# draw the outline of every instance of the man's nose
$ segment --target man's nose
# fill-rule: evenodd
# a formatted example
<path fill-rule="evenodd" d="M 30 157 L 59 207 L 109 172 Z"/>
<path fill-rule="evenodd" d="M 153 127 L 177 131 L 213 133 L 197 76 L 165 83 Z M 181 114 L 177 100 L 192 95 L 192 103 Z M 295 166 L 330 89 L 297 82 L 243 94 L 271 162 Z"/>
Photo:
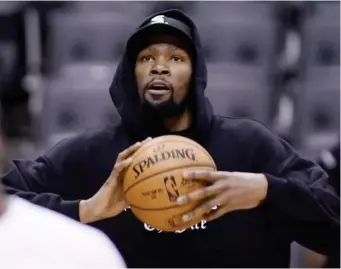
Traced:
<path fill-rule="evenodd" d="M 151 74 L 154 75 L 169 75 L 170 73 L 169 68 L 163 63 L 156 63 L 151 70 Z"/>

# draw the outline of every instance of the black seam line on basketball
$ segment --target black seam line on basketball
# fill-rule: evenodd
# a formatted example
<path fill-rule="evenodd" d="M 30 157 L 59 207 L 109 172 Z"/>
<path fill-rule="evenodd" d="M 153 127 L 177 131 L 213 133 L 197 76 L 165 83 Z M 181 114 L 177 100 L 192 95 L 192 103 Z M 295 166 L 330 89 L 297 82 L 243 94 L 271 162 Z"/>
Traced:
<path fill-rule="evenodd" d="M 175 205 L 167 207 L 157 208 L 146 208 L 140 207 L 132 204 L 128 205 L 133 208 L 135 208 L 141 210 L 147 211 L 151 211 L 166 210 L 175 208 L 180 207 L 179 205 Z"/>
<path fill-rule="evenodd" d="M 206 149 L 199 144 L 199 146 L 203 148 L 204 150 L 203 152 L 206 156 L 207 157 L 212 160 L 213 164 L 214 162 L 214 161 L 212 157 L 207 151 Z M 180 141 L 180 143 L 183 143 L 187 145 L 196 146 L 190 143 L 191 142 L 184 141 Z M 147 146 L 143 149 L 145 150 L 153 146 L 155 146 L 155 144 L 153 144 L 148 146 Z M 179 142 L 179 140 L 166 140 L 168 141 L 164 141 L 167 142 Z M 138 151 L 138 155 L 137 153 L 134 158 L 138 158 L 136 157 L 139 156 L 143 151 L 139 152 Z M 214 167 L 215 169 L 217 168 L 215 167 Z M 194 142 L 196 143 L 195 140 Z"/>
<path fill-rule="evenodd" d="M 148 176 L 144 178 L 141 179 L 130 186 L 127 189 L 124 193 L 125 196 L 130 190 L 130 189 L 134 187 L 140 183 L 150 178 L 151 177 L 153 177 L 163 173 L 170 172 L 170 171 L 184 168 L 193 167 L 201 167 L 214 168 L 215 170 L 215 167 L 208 166 L 207 164 L 199 163 L 195 164 L 190 164 L 183 166 L 182 166 L 179 168 L 170 168 L 156 173 Z"/>

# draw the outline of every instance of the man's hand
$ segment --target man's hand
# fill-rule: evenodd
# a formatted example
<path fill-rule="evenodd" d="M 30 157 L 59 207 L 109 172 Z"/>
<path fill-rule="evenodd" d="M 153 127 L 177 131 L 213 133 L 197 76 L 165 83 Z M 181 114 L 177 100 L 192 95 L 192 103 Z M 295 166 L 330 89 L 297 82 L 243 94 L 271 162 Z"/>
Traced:
<path fill-rule="evenodd" d="M 204 203 L 194 210 L 183 215 L 183 221 L 186 222 L 199 216 L 203 216 L 203 218 L 209 221 L 216 219 L 231 211 L 255 208 L 264 200 L 267 194 L 268 182 L 265 175 L 261 174 L 234 172 L 226 172 L 194 171 L 184 172 L 184 179 L 191 181 L 199 181 L 210 184 L 208 186 L 190 193 L 177 199 L 177 204 L 182 205 L 192 201 L 206 201 Z M 211 209 L 218 206 L 217 210 L 213 211 Z"/>
<path fill-rule="evenodd" d="M 131 164 L 132 160 L 132 156 L 142 145 L 151 140 L 151 138 L 148 138 L 142 142 L 138 142 L 133 145 L 120 153 L 117 158 L 114 168 L 106 181 L 96 194 L 92 198 L 80 201 L 80 207 L 79 214 L 81 223 L 88 223 L 112 217 L 117 215 L 121 213 L 127 206 L 124 200 L 123 193 L 123 188 L 122 184 L 123 174 L 126 168 Z"/>

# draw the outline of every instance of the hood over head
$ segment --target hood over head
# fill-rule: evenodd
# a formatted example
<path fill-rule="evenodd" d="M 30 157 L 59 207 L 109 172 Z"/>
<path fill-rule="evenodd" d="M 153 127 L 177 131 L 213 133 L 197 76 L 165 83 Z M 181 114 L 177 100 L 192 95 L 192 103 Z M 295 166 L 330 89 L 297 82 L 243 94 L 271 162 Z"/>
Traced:
<path fill-rule="evenodd" d="M 204 143 L 209 133 L 210 126 L 213 118 L 213 110 L 208 100 L 204 94 L 207 84 L 207 71 L 206 64 L 204 59 L 199 35 L 196 27 L 193 21 L 187 16 L 179 10 L 172 9 L 159 12 L 149 17 L 142 22 L 127 42 L 126 49 L 118 66 L 112 83 L 110 87 L 110 94 L 124 125 L 134 140 L 141 140 L 149 136 L 153 137 L 173 133 L 164 129 L 156 132 L 148 128 L 146 123 L 141 120 L 140 115 L 140 106 L 141 102 L 139 96 L 134 72 L 135 62 L 134 56 L 141 50 L 144 45 L 141 38 L 149 31 L 156 35 L 160 33 L 169 33 L 179 35 L 183 38 L 190 40 L 193 45 L 194 54 L 192 58 L 193 63 L 192 86 L 190 90 L 189 95 L 193 117 L 191 138 L 200 143 Z M 172 26 L 166 27 L 158 27 L 157 21 L 161 14 L 169 18 Z M 174 24 L 172 18 L 185 24 Z M 150 27 L 151 24 L 156 24 Z"/>

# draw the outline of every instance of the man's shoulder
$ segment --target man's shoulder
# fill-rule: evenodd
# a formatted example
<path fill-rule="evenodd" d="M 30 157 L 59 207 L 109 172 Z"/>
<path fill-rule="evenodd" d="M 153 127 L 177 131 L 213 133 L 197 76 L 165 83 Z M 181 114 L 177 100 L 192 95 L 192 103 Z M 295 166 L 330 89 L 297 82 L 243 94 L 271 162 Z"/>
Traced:
<path fill-rule="evenodd" d="M 123 127 L 124 126 L 120 123 L 122 122 L 116 122 L 105 126 L 97 128 L 89 129 L 84 130 L 72 136 L 65 138 L 56 144 L 65 143 L 69 142 L 67 143 L 79 144 L 97 142 L 103 140 L 112 140 L 115 136 Z"/>
<path fill-rule="evenodd" d="M 215 126 L 220 132 L 225 133 L 230 133 L 230 134 L 234 133 L 237 135 L 244 135 L 251 136 L 255 134 L 257 132 L 265 132 L 269 131 L 268 127 L 266 126 L 262 123 L 254 119 L 248 118 L 229 117 L 225 116 L 215 115 Z"/>
<path fill-rule="evenodd" d="M 93 129 L 88 129 L 83 131 L 76 134 L 71 135 L 60 140 L 49 147 L 47 151 L 47 155 L 53 155 L 57 153 L 63 152 L 64 155 L 70 153 L 78 155 L 79 152 L 84 153 L 93 147 L 96 147 L 100 145 L 106 145 L 115 139 L 119 132 L 123 132 L 123 126 L 120 121 L 116 123 L 113 123 L 104 127 Z"/>

